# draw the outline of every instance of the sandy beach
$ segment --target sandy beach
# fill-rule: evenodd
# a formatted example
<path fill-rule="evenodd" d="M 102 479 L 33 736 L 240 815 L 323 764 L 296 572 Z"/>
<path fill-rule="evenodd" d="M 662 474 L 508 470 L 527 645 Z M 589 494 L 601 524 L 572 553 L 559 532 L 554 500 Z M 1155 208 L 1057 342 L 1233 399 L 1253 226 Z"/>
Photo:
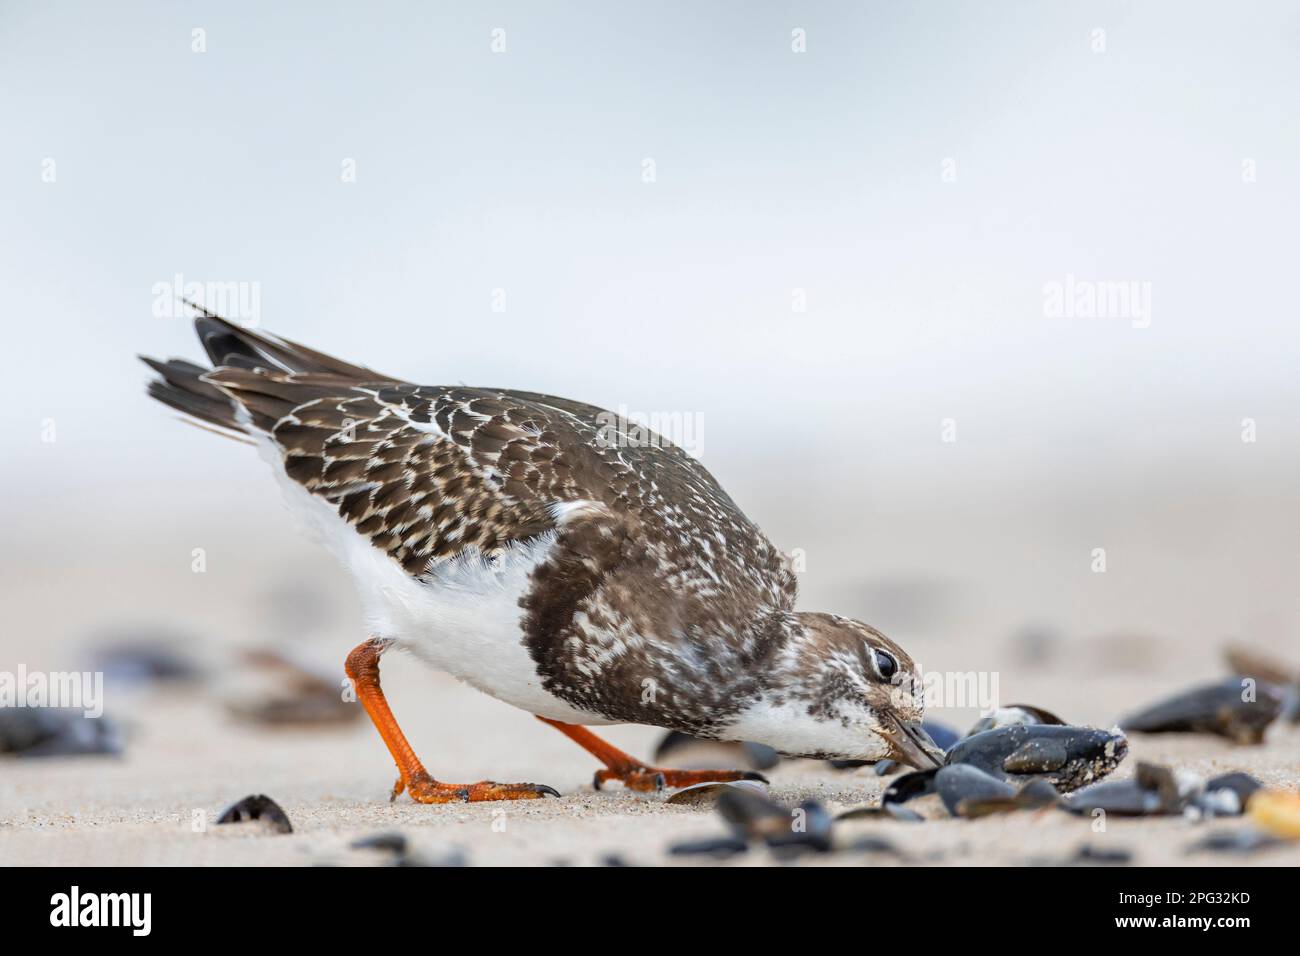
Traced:
<path fill-rule="evenodd" d="M 167 696 L 151 701 L 133 725 L 131 748 L 125 758 L 76 758 L 6 763 L 0 795 L 0 860 L 9 865 L 375 865 L 387 859 L 375 850 L 349 850 L 351 841 L 379 832 L 400 831 L 410 842 L 411 853 L 432 862 L 460 859 L 475 865 L 598 865 L 612 858 L 635 864 L 688 863 L 665 852 L 671 843 L 723 834 L 727 827 L 714 810 L 666 806 L 661 797 L 590 788 L 592 761 L 570 743 L 532 719 L 444 679 L 431 682 L 437 694 L 419 707 L 402 693 L 408 725 L 431 765 L 464 780 L 491 777 L 549 782 L 565 795 L 560 799 L 502 804 L 427 806 L 386 800 L 393 769 L 371 728 L 362 724 L 335 731 L 250 732 L 222 722 L 207 703 Z M 1129 852 L 1137 865 L 1300 865 L 1300 844 L 1245 857 L 1186 852 L 1207 831 L 1246 825 L 1234 819 L 1192 824 L 1179 819 L 1110 820 L 1104 833 L 1093 832 L 1091 821 L 1051 810 L 971 821 L 945 819 L 941 806 L 925 824 L 867 821 L 839 823 L 836 834 L 848 839 L 871 835 L 885 838 L 902 853 L 847 853 L 800 859 L 809 865 L 971 865 L 1063 863 L 1082 847 Z M 1130 757 L 1116 775 L 1130 774 L 1140 758 L 1212 774 L 1245 769 L 1270 784 L 1291 785 L 1300 773 L 1300 732 L 1291 729 L 1258 748 L 1238 749 L 1225 742 L 1187 737 L 1134 737 Z M 883 784 L 869 768 L 838 772 L 814 761 L 786 762 L 771 773 L 773 798 L 792 804 L 811 797 L 837 811 L 878 800 Z M 194 811 L 212 821 L 226 803 L 250 793 L 268 793 L 284 807 L 295 828 L 293 835 L 266 835 L 256 828 L 214 826 L 194 833 Z M 616 728 L 609 737 L 635 752 L 644 752 L 658 737 L 656 730 Z M 754 849 L 728 865 L 756 865 L 773 862 L 765 850 Z"/>
<path fill-rule="evenodd" d="M 87 589 L 79 602 L 55 601 L 53 579 L 37 567 L 8 576 L 6 593 L 15 614 L 44 608 L 47 633 L 60 635 L 36 648 L 11 631 L 4 640 L 7 661 L 36 650 L 28 666 L 69 667 L 84 659 L 106 619 L 144 617 L 203 635 L 188 646 L 210 677 L 190 687 L 106 690 L 106 713 L 127 731 L 123 756 L 0 760 L 0 861 L 9 865 L 379 865 L 390 861 L 382 852 L 348 848 L 358 838 L 393 830 L 406 836 L 414 859 L 492 865 L 706 864 L 711 860 L 668 856 L 670 844 L 726 833 L 726 824 L 714 810 L 666 806 L 663 797 L 591 788 L 594 759 L 528 715 L 396 654 L 384 658 L 385 690 L 414 745 L 434 774 L 457 782 L 487 778 L 548 783 L 562 792 L 563 798 L 499 804 L 424 806 L 387 797 L 395 773 L 386 752 L 365 717 L 343 725 L 306 729 L 268 729 L 234 720 L 223 704 L 244 680 L 233 648 L 265 643 L 276 620 L 265 591 L 268 569 L 290 563 L 311 571 L 329 616 L 311 641 L 297 641 L 324 670 L 341 669 L 356 611 L 340 571 L 305 542 L 268 533 L 276 545 L 220 570 L 221 591 L 213 595 L 213 577 L 154 568 L 155 585 L 123 589 L 113 581 L 150 579 L 141 566 L 119 566 L 110 576 L 81 575 Z M 1127 853 L 1133 865 L 1295 865 L 1300 863 L 1300 843 L 1244 856 L 1187 852 L 1210 831 L 1247 826 L 1242 820 L 1111 819 L 1101 833 L 1086 819 L 1051 810 L 971 821 L 947 818 L 941 806 L 925 805 L 926 824 L 868 821 L 837 823 L 837 840 L 882 836 L 899 852 L 848 852 L 800 858 L 796 865 L 1011 865 L 1068 862 L 1082 847 Z M 1130 706 L 1224 674 L 1216 658 L 1219 642 L 1209 632 L 1180 654 L 1157 638 L 1104 638 L 1053 651 L 1046 660 L 1025 664 L 1021 638 L 986 639 L 983 654 L 1014 664 L 1000 673 L 1002 702 L 1027 701 L 1051 707 L 1075 722 L 1107 727 Z M 1270 785 L 1295 788 L 1300 778 L 1300 728 L 1273 725 L 1263 746 L 1245 747 L 1202 735 L 1131 735 L 1131 754 L 1114 776 L 1131 775 L 1140 759 L 1186 768 L 1205 776 L 1243 769 Z M 772 797 L 787 804 L 814 798 L 835 812 L 878 801 L 886 782 L 869 768 L 838 772 L 822 762 L 786 760 L 770 772 Z M 269 835 L 254 827 L 211 826 L 223 806 L 258 792 L 279 801 L 294 825 L 293 835 Z M 650 727 L 612 727 L 610 740 L 647 758 L 663 732 Z M 744 866 L 777 864 L 765 849 L 755 848 L 724 865 Z M 940 710 L 930 716 L 965 730 L 975 712 Z M 926 656 L 942 658 L 946 641 L 935 638 Z M 996 620 L 985 616 L 987 633 L 997 633 Z M 136 602 L 145 597 L 153 603 L 145 615 Z"/>

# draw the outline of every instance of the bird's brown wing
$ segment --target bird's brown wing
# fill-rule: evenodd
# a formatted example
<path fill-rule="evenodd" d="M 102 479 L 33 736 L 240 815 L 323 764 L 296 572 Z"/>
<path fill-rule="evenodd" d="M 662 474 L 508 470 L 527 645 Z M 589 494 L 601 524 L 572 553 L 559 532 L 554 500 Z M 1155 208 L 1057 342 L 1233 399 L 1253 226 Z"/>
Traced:
<path fill-rule="evenodd" d="M 571 503 L 587 501 L 603 507 L 647 546 L 703 558 L 712 578 L 750 579 L 759 592 L 793 592 L 777 553 L 699 463 L 676 446 L 594 406 L 537 393 L 481 388 L 419 386 L 337 359 L 293 342 L 237 326 L 205 311 L 196 320 L 196 330 L 215 368 L 208 370 L 184 360 L 144 360 L 161 375 L 149 387 L 155 398 L 209 423 L 270 438 L 280 452 L 287 475 L 326 502 L 358 531 L 414 575 L 470 550 L 483 555 L 562 527 Z"/>
<path fill-rule="evenodd" d="M 614 480 L 601 459 L 579 454 L 568 444 L 567 425 L 550 421 L 545 412 L 483 389 L 358 385 L 298 404 L 277 419 L 267 432 L 283 453 L 286 473 L 313 494 L 329 502 L 344 519 L 413 574 L 472 550 L 482 557 L 557 528 L 557 504 L 587 498 L 592 488 Z M 205 378 L 244 405 L 275 389 L 287 395 L 300 388 L 329 387 L 309 376 L 219 369 Z"/>

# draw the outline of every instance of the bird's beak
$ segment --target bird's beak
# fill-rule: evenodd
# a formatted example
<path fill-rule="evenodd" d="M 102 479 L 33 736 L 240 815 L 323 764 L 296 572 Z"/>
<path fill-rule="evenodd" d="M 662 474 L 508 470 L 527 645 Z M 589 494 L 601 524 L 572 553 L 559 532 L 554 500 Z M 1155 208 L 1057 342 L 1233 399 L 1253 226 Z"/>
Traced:
<path fill-rule="evenodd" d="M 905 721 L 892 717 L 893 729 L 882 732 L 891 749 L 888 758 L 920 770 L 943 766 L 945 754 L 930 737 L 919 722 Z"/>

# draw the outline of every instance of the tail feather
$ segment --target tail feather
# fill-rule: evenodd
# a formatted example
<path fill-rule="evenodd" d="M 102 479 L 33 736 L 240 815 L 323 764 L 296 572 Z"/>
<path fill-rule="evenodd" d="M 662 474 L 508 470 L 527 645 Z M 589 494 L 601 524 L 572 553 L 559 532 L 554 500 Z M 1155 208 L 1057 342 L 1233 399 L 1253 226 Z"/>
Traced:
<path fill-rule="evenodd" d="M 356 379 L 330 373 L 289 373 L 259 368 L 252 370 L 227 365 L 210 371 L 203 376 L 204 383 L 216 388 L 248 411 L 256 427 L 269 431 L 276 422 L 304 403 L 323 398 L 337 398 L 361 382 Z"/>
<path fill-rule="evenodd" d="M 351 364 L 292 341 L 238 326 L 192 302 L 186 303 L 201 313 L 195 321 L 196 332 L 214 366 L 234 366 L 246 368 L 277 368 L 294 372 L 325 372 L 344 376 L 356 382 L 387 382 L 393 379 L 365 367 Z"/>
<path fill-rule="evenodd" d="M 358 384 L 401 382 L 364 367 L 354 365 L 288 340 L 242 328 L 193 303 L 186 302 L 200 313 L 194 321 L 196 333 L 214 367 L 210 369 L 182 359 L 157 360 L 146 356 L 139 357 L 161 377 L 148 382 L 148 395 L 196 420 L 235 432 L 246 433 L 245 420 L 256 428 L 267 430 L 294 408 L 313 399 L 340 395 Z M 238 406 L 247 412 L 247 418 L 237 414 Z"/>
<path fill-rule="evenodd" d="M 218 389 L 202 380 L 200 376 L 207 371 L 201 367 L 181 359 L 173 359 L 163 362 L 144 356 L 138 356 L 162 377 L 149 382 L 147 391 L 150 396 L 174 409 L 206 423 L 239 432 L 245 431 L 236 419 L 234 407 L 229 398 Z"/>

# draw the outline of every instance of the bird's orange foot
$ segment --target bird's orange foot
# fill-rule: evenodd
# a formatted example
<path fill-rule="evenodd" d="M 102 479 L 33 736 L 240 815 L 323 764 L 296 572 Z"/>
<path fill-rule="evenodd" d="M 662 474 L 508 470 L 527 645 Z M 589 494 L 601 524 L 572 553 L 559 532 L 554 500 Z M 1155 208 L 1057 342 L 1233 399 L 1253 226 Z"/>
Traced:
<path fill-rule="evenodd" d="M 675 789 L 701 783 L 753 780 L 768 783 L 767 778 L 757 772 L 734 770 L 681 770 L 663 769 L 638 764 L 619 768 L 607 768 L 596 771 L 593 782 L 595 789 L 600 790 L 605 782 L 612 780 L 620 781 L 627 789 L 642 792 L 652 792 L 670 788 Z"/>
<path fill-rule="evenodd" d="M 549 786 L 530 783 L 499 783 L 491 781 L 481 781 L 469 784 L 456 784 L 440 782 L 425 774 L 408 780 L 400 777 L 393 787 L 390 802 L 406 790 L 415 802 L 427 804 L 458 802 L 474 802 L 508 800 L 537 799 L 549 796 L 560 797 L 559 792 Z"/>

